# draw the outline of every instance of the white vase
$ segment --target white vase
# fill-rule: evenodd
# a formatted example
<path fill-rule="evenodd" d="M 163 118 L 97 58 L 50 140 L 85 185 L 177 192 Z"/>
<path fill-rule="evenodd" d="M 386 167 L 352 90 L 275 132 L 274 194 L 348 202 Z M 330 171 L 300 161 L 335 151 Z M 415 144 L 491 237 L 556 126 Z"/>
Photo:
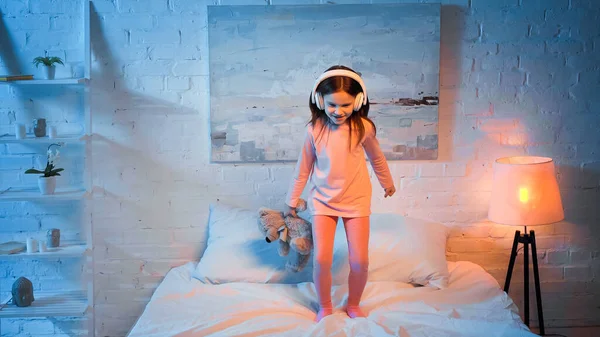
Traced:
<path fill-rule="evenodd" d="M 55 77 L 55 73 L 56 67 L 54 66 L 44 66 L 44 73 L 45 79 L 49 80 L 53 80 Z"/>
<path fill-rule="evenodd" d="M 38 184 L 41 194 L 45 195 L 54 194 L 56 186 L 56 176 L 52 176 L 48 177 L 40 176 L 38 179 Z"/>

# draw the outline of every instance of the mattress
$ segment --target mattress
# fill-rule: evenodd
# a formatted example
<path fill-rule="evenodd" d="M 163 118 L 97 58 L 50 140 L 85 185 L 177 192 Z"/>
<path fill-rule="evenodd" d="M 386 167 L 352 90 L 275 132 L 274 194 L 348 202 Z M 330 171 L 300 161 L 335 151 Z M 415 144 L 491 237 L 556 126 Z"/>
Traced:
<path fill-rule="evenodd" d="M 332 291 L 334 314 L 325 318 L 320 323 L 314 323 L 317 307 L 317 298 L 313 283 L 283 284 L 229 283 L 215 285 L 204 284 L 190 276 L 195 266 L 193 262 L 171 269 L 157 288 L 143 312 L 129 333 L 128 337 L 209 336 L 336 336 L 403 336 L 487 336 L 535 336 L 523 323 L 513 302 L 499 286 L 495 279 L 478 265 L 465 261 L 449 262 L 450 279 L 448 288 L 441 290 L 399 282 L 367 282 L 361 305 L 368 317 L 352 319 L 342 310 L 347 297 L 347 285 L 333 286 Z"/>

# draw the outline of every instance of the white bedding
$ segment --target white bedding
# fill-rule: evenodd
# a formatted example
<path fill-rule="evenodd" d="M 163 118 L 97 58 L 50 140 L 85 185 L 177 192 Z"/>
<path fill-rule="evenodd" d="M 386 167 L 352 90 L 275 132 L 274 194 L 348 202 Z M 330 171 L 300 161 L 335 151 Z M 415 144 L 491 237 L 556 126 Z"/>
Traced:
<path fill-rule="evenodd" d="M 397 282 L 369 282 L 366 287 L 361 304 L 368 318 L 350 319 L 343 310 L 348 286 L 334 286 L 332 290 L 335 313 L 318 323 L 313 321 L 317 307 L 313 283 L 285 284 L 229 283 L 216 285 L 204 284 L 190 276 L 195 266 L 192 262 L 172 269 L 158 287 L 144 311 L 130 332 L 129 337 L 206 336 L 401 336 L 429 336 L 433 337 L 452 336 L 534 336 L 523 323 L 512 300 L 505 294 L 494 279 L 478 265 L 468 262 L 449 262 L 450 279 L 448 288 L 440 290 Z"/>

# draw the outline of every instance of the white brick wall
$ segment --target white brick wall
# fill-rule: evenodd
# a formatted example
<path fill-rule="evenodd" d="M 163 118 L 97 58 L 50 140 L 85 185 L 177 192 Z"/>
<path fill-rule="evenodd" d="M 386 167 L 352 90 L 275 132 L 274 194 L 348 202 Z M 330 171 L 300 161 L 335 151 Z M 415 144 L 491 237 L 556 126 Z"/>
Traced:
<path fill-rule="evenodd" d="M 447 247 L 450 260 L 468 260 L 481 264 L 503 284 L 514 231 L 488 222 L 486 212 L 490 193 L 493 159 L 506 155 L 525 154 L 551 156 L 556 160 L 567 221 L 536 229 L 547 326 L 599 325 L 600 273 L 600 218 L 597 207 L 600 201 L 600 137 L 597 132 L 600 77 L 600 2 L 593 0 L 443 0 L 442 6 L 440 116 L 440 160 L 433 162 L 390 162 L 398 192 L 394 198 L 383 199 L 378 188 L 375 192 L 374 212 L 394 211 L 411 216 L 429 217 L 455 226 Z M 169 268 L 200 256 L 205 243 L 208 204 L 217 200 L 250 207 L 281 207 L 294 164 L 213 165 L 208 163 L 208 118 L 206 4 L 236 4 L 365 3 L 369 1 L 222 0 L 218 1 L 172 0 L 93 0 L 95 12 L 92 20 L 94 99 L 94 183 L 98 198 L 95 203 L 96 325 L 99 336 L 124 336 L 142 311 L 152 292 Z M 76 1 L 49 2 L 40 0 L 0 1 L 3 22 L 16 54 L 0 53 L 0 73 L 14 68 L 35 72 L 29 61 L 47 48 L 73 63 L 61 71 L 70 72 L 81 62 L 77 48 L 80 42 Z M 64 109 L 78 96 L 68 92 L 22 92 L 0 85 L 0 133 L 11 133 L 15 122 L 27 122 L 43 108 L 57 121 L 76 120 L 75 110 Z M 76 232 L 75 219 L 64 218 L 65 209 L 54 210 L 34 204 L 4 203 L 0 205 L 0 239 L 22 239 L 36 230 L 62 222 L 66 229 Z M 77 272 L 77 266 L 32 263 L 25 265 L 3 263 L 0 269 L 2 293 L 19 274 L 37 270 L 39 278 L 35 285 L 41 287 Z M 80 322 L 32 320 L 1 320 L 1 336 L 58 334 L 80 331 Z M 22 171 L 34 161 L 31 150 L 13 144 L 0 146 L 0 189 L 16 181 L 28 182 Z M 518 257 L 510 293 L 522 309 L 522 256 Z M 61 96 L 57 103 L 49 97 Z M 532 325 L 537 316 L 532 309 Z M 23 101 L 21 95 L 34 98 Z"/>

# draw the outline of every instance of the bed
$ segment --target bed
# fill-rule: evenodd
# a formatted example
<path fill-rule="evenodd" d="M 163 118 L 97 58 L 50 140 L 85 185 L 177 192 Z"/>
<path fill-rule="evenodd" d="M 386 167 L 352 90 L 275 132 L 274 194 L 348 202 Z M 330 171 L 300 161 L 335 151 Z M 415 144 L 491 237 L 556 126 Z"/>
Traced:
<path fill-rule="evenodd" d="M 314 319 L 317 308 L 317 299 L 311 277 L 312 262 L 300 273 L 290 273 L 283 268 L 284 260 L 276 254 L 276 246 L 265 243 L 258 230 L 254 211 L 223 205 L 212 205 L 209 218 L 207 247 L 200 261 L 188 263 L 171 269 L 157 288 L 143 312 L 130 331 L 128 337 L 207 336 L 481 336 L 536 336 L 521 321 L 517 307 L 492 276 L 478 265 L 465 261 L 452 262 L 445 259 L 445 251 L 448 228 L 441 224 L 389 214 L 375 214 L 371 216 L 369 279 L 364 292 L 361 305 L 368 317 L 350 319 L 343 310 L 347 295 L 347 256 L 343 226 L 338 226 L 334 254 L 332 298 L 334 306 L 334 314 L 315 324 Z"/>

